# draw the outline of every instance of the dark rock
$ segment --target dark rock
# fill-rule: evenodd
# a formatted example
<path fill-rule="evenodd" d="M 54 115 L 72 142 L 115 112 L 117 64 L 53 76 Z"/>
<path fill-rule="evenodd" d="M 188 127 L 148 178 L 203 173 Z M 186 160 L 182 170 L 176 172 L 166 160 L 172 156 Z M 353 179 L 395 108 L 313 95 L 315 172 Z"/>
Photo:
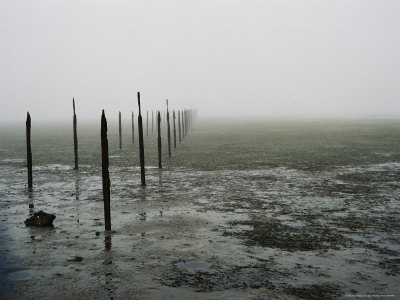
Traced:
<path fill-rule="evenodd" d="M 75 256 L 75 257 L 71 259 L 67 259 L 67 261 L 81 262 L 83 259 L 83 257 L 77 256 Z"/>
<path fill-rule="evenodd" d="M 38 211 L 40 212 L 33 213 L 35 214 L 31 217 L 25 220 L 25 222 L 24 222 L 26 226 L 30 226 L 49 227 L 53 227 L 53 222 L 56 217 L 55 215 L 46 213 L 42 211 Z"/>

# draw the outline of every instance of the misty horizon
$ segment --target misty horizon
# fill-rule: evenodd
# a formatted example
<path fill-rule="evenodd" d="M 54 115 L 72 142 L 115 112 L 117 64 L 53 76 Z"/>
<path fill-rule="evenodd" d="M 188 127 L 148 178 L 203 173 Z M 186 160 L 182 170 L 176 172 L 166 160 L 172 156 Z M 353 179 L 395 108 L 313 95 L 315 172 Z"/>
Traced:
<path fill-rule="evenodd" d="M 261 1 L 167 1 L 156 0 L 145 2 L 42 1 L 38 2 L 4 1 L 0 4 L 0 38 L 2 42 L 0 60 L 2 65 L 0 97 L 3 105 L 0 115 L 0 121 L 24 121 L 28 110 L 34 120 L 69 120 L 72 116 L 72 98 L 75 97 L 78 120 L 99 120 L 102 108 L 111 119 L 120 111 L 128 118 L 132 110 L 137 114 L 137 91 L 142 93 L 142 110 L 165 110 L 165 100 L 169 99 L 171 109 L 197 109 L 200 118 L 274 119 L 375 118 L 400 117 L 399 53 L 400 47 L 400 3 L 396 1 Z"/>

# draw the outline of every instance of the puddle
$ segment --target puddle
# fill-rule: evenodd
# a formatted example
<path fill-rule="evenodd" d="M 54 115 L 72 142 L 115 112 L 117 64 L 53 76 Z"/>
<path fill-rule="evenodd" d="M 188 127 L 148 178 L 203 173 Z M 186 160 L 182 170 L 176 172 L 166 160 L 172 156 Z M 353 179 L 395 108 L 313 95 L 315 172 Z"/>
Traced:
<path fill-rule="evenodd" d="M 20 271 L 16 271 L 9 273 L 8 272 L 7 279 L 14 281 L 18 281 L 31 279 L 34 272 L 31 270 L 18 270 Z"/>

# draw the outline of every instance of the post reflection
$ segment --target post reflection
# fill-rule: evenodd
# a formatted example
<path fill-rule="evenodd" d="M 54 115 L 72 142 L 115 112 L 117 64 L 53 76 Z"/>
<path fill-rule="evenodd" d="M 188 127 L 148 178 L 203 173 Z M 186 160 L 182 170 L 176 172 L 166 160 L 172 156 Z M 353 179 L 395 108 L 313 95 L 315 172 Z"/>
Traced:
<path fill-rule="evenodd" d="M 107 252 L 111 250 L 112 244 L 112 238 L 110 234 L 111 233 L 106 232 L 105 235 L 104 241 L 105 247 L 105 251 L 107 251 Z"/>
<path fill-rule="evenodd" d="M 80 178 L 78 178 L 80 177 L 76 178 L 75 183 L 75 200 L 79 200 L 80 194 Z"/>

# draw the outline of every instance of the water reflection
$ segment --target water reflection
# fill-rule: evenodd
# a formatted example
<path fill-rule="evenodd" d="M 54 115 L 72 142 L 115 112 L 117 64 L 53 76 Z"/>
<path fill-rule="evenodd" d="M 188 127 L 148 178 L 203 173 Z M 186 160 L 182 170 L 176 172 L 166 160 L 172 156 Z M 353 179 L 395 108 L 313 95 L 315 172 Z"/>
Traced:
<path fill-rule="evenodd" d="M 159 187 L 163 188 L 162 187 L 163 185 L 162 174 L 163 174 L 162 170 L 159 170 L 158 173 L 159 183 Z"/>
<path fill-rule="evenodd" d="M 75 179 L 75 199 L 76 203 L 77 221 L 79 227 L 80 217 L 80 200 L 79 202 L 80 196 L 80 178 L 78 174 Z"/>
<path fill-rule="evenodd" d="M 75 200 L 79 200 L 80 194 L 80 179 L 78 176 L 75 180 Z"/>
<path fill-rule="evenodd" d="M 107 252 L 111 250 L 112 244 L 112 239 L 111 235 L 107 232 L 105 232 L 104 245 L 105 243 L 105 251 L 107 251 Z"/>

